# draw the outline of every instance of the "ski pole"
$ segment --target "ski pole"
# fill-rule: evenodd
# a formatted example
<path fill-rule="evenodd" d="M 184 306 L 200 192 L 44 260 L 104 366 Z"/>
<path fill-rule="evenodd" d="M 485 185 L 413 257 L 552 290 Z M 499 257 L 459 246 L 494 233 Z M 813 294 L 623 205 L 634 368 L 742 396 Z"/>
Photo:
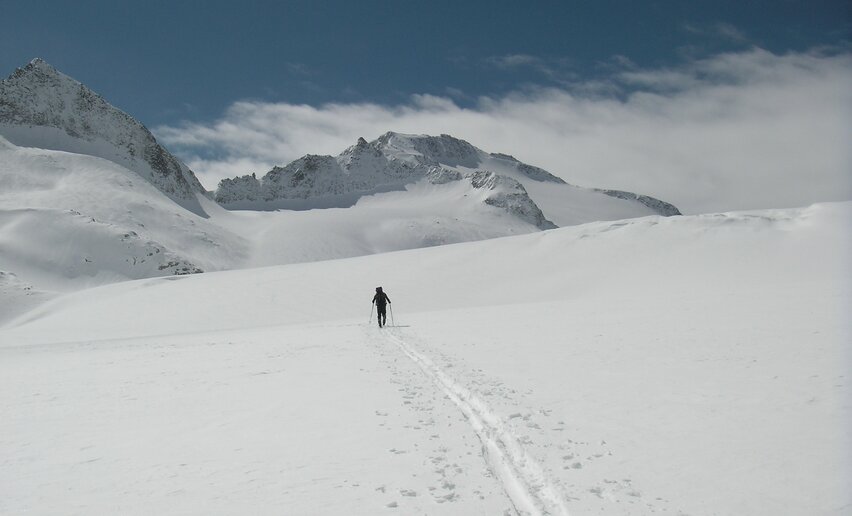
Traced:
<path fill-rule="evenodd" d="M 370 315 L 368 320 L 368 324 L 372 321 L 372 317 L 373 309 L 374 304 L 371 304 L 371 310 Z"/>
<path fill-rule="evenodd" d="M 392 326 L 396 327 L 395 326 L 394 318 L 393 314 L 392 303 L 389 303 L 390 311 L 391 312 Z"/>

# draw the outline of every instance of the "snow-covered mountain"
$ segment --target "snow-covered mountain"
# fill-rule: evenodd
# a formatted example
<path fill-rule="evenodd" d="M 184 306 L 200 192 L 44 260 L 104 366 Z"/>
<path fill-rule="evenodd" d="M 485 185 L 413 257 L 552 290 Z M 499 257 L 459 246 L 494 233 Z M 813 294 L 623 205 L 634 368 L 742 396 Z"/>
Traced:
<path fill-rule="evenodd" d="M 129 279 L 185 274 L 236 267 L 244 263 L 249 245 L 245 239 L 209 219 L 212 214 L 223 210 L 211 200 L 193 172 L 164 148 L 142 124 L 112 105 L 84 85 L 62 73 L 38 58 L 0 82 L 0 319 L 4 319 L 58 293 Z"/>
<path fill-rule="evenodd" d="M 571 225 L 598 220 L 612 219 L 613 212 L 619 212 L 620 218 L 653 214 L 668 216 L 681 214 L 676 207 L 651 197 L 621 191 L 590 189 L 570 185 L 560 178 L 542 169 L 521 162 L 509 155 L 485 152 L 464 141 L 445 134 L 439 136 L 411 135 L 388 132 L 370 143 L 362 138 L 337 156 L 306 155 L 283 167 L 276 167 L 259 179 L 254 174 L 221 181 L 216 192 L 217 201 L 230 208 L 345 206 L 351 205 L 361 196 L 402 189 L 409 185 L 423 182 L 439 185 L 459 182 L 467 187 L 459 192 L 458 202 L 481 203 L 501 209 L 541 229 L 550 229 L 558 225 Z"/>
<path fill-rule="evenodd" d="M 504 154 L 490 154 L 452 136 L 407 135 L 389 132 L 370 142 L 362 138 L 336 157 L 308 155 L 285 166 L 274 168 L 261 179 L 249 175 L 221 182 L 214 203 L 190 169 L 162 147 L 143 125 L 83 85 L 37 58 L 0 83 L 0 311 L 4 320 L 55 294 L 130 279 L 341 258 L 502 237 L 594 221 L 678 214 L 677 208 L 656 199 L 625 192 L 595 190 L 570 185 L 554 175 Z"/>
<path fill-rule="evenodd" d="M 191 170 L 159 144 L 147 128 L 132 117 L 110 104 L 99 95 L 76 80 L 58 71 L 42 59 L 35 59 L 0 83 L 0 135 L 15 145 L 65 151 L 96 156 L 112 161 L 136 173 L 159 190 L 187 208 L 200 213 L 196 195 L 206 191 Z"/>
<path fill-rule="evenodd" d="M 0 311 L 8 318 L 12 308 L 19 309 L 24 306 L 13 298 L 47 291 L 64 292 L 117 281 L 189 273 L 234 267 L 243 263 L 248 244 L 243 238 L 205 217 L 183 208 L 133 171 L 106 159 L 80 154 L 17 146 L 0 136 L 0 271 L 7 274 L 1 278 Z M 223 210 L 211 200 L 200 195 L 197 205 L 212 214 Z"/>

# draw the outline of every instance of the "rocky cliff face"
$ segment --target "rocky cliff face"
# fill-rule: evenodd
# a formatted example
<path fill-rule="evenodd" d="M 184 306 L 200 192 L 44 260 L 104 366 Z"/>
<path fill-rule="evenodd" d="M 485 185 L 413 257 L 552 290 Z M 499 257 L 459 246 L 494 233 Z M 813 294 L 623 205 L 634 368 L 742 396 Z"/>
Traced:
<path fill-rule="evenodd" d="M 197 207 L 195 193 L 207 193 L 192 171 L 159 144 L 147 128 L 127 114 L 116 108 L 83 84 L 61 73 L 41 59 L 35 59 L 0 83 L 0 134 L 16 145 L 89 154 L 115 162 L 135 172 L 165 194 L 189 208 Z"/>
<path fill-rule="evenodd" d="M 486 192 L 483 202 L 488 205 L 500 208 L 517 217 L 543 230 L 558 227 L 550 221 L 546 219 L 540 208 L 533 202 L 524 188 L 517 180 L 486 171 L 478 171 L 469 178 L 471 184 L 475 189 Z"/>

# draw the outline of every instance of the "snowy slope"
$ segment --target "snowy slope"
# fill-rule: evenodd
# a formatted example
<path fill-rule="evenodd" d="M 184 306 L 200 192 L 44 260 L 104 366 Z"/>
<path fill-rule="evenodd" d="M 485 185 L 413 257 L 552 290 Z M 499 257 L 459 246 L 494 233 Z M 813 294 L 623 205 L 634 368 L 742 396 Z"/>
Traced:
<path fill-rule="evenodd" d="M 242 234 L 254 242 L 248 266 L 262 266 L 348 257 L 480 240 L 538 231 L 536 226 L 499 208 L 490 206 L 483 201 L 491 192 L 487 190 L 474 190 L 469 183 L 432 184 L 427 181 L 406 186 L 404 190 L 381 193 L 362 197 L 352 207 L 304 210 L 260 211 L 234 211 L 215 215 L 213 220 Z M 470 198 L 473 202 L 458 202 Z"/>
<path fill-rule="evenodd" d="M 852 339 L 847 316 L 852 297 L 848 274 L 852 202 L 797 209 L 597 223 L 500 239 L 330 261 L 120 283 L 74 293 L 49 302 L 0 330 L 0 398 L 9 416 L 0 419 L 0 512 L 354 514 L 841 514 L 851 505 L 848 432 L 852 419 L 848 370 Z M 366 322 L 372 289 L 381 283 L 391 296 L 394 326 L 381 331 Z"/>
<path fill-rule="evenodd" d="M 206 193 L 193 172 L 159 144 L 147 128 L 127 114 L 111 105 L 96 93 L 72 78 L 60 72 L 41 59 L 35 59 L 0 83 L 0 134 L 15 145 L 65 151 L 96 156 L 112 161 L 134 172 L 188 209 L 203 215 L 195 194 Z"/>
<path fill-rule="evenodd" d="M 132 171 L 105 159 L 77 154 L 14 146 L 0 135 L 0 271 L 15 274 L 20 281 L 41 290 L 68 291 L 116 281 L 221 269 L 241 264 L 249 246 L 243 238 L 183 208 Z M 221 209 L 209 200 L 200 198 L 211 213 Z"/>

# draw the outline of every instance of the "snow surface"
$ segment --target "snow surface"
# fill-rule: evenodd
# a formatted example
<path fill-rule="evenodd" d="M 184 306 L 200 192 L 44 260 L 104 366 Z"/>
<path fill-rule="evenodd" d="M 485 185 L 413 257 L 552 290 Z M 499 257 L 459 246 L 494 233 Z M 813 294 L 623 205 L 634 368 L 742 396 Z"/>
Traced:
<path fill-rule="evenodd" d="M 115 283 L 58 297 L 15 319 L 0 330 L 0 513 L 411 514 L 847 514 L 852 504 L 850 349 L 850 226 L 852 202 L 796 209 L 603 222 L 490 240 L 336 260 Z M 380 330 L 367 320 L 373 288 L 381 283 L 392 299 L 391 326 Z"/>

